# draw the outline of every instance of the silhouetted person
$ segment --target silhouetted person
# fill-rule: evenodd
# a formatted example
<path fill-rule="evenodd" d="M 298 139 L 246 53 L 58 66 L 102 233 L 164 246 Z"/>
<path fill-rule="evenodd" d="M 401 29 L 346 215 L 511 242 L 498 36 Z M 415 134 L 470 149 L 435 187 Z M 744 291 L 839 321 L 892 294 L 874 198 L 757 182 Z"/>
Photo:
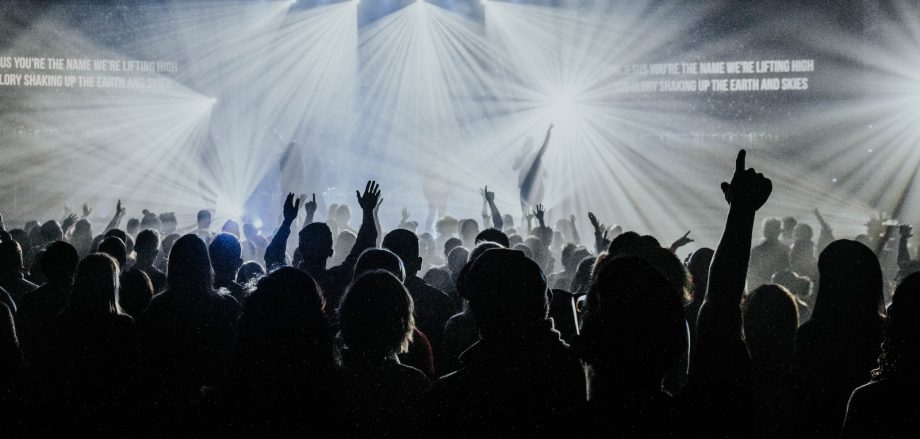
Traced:
<path fill-rule="evenodd" d="M 155 293 L 153 285 L 148 275 L 143 271 L 135 267 L 121 274 L 121 286 L 119 292 L 119 304 L 124 312 L 136 320 L 143 314 L 153 297 Z"/>
<path fill-rule="evenodd" d="M 238 270 L 242 264 L 242 248 L 238 239 L 234 234 L 223 232 L 214 236 L 209 244 L 209 254 L 214 273 L 214 289 L 225 288 L 240 304 L 245 301 L 246 292 L 242 286 L 235 281 Z"/>
<path fill-rule="evenodd" d="M 83 258 L 91 253 L 93 237 L 91 225 L 89 221 L 82 219 L 75 224 L 74 231 L 70 239 L 70 243 L 75 247 L 80 257 Z"/>
<path fill-rule="evenodd" d="M 801 388 L 800 378 L 795 365 L 795 339 L 798 326 L 798 313 L 795 300 L 791 293 L 782 286 L 772 285 L 763 285 L 754 290 L 744 301 L 743 318 L 744 334 L 753 365 L 754 433 L 761 437 L 785 437 L 794 436 L 797 432 L 799 413 L 798 407 Z"/>
<path fill-rule="evenodd" d="M 916 400 L 920 389 L 920 272 L 908 276 L 897 288 L 888 309 L 888 321 L 885 329 L 881 355 L 878 359 L 878 367 L 872 371 L 872 381 L 854 390 L 849 400 L 843 431 L 843 437 L 915 437 L 920 426 L 920 403 Z"/>
<path fill-rule="evenodd" d="M 100 243 L 97 251 L 101 253 L 107 254 L 117 261 L 120 269 L 124 268 L 127 263 L 127 248 L 123 239 L 116 236 L 109 236 Z"/>
<path fill-rule="evenodd" d="M 797 334 L 797 355 L 805 383 L 805 405 L 802 413 L 805 424 L 801 433 L 819 436 L 835 436 L 839 434 L 844 420 L 847 401 L 853 389 L 867 381 L 880 353 L 884 320 L 882 272 L 876 255 L 865 245 L 850 240 L 838 240 L 829 245 L 820 255 L 818 265 L 820 281 L 812 318 L 800 327 Z"/>
<path fill-rule="evenodd" d="M 616 437 L 670 436 L 681 429 L 679 403 L 663 389 L 664 374 L 686 355 L 689 343 L 681 295 L 664 276 L 643 259 L 626 256 L 606 260 L 597 270 L 595 283 L 589 293 L 582 332 L 578 339 L 578 350 L 585 364 L 588 388 L 588 402 L 573 423 L 594 434 Z"/>
<path fill-rule="evenodd" d="M 789 263 L 789 269 L 799 275 L 807 277 L 814 277 L 816 274 L 815 243 L 813 240 L 813 231 L 811 227 L 803 223 L 799 223 L 795 228 L 794 235 L 794 241 L 790 252 Z"/>
<path fill-rule="evenodd" d="M 57 382 L 55 391 L 60 398 L 62 413 L 72 425 L 52 423 L 43 424 L 56 432 L 110 434 L 120 429 L 119 423 L 127 421 L 125 414 L 130 413 L 129 406 L 135 399 L 133 391 L 138 370 L 136 333 L 133 318 L 121 313 L 118 303 L 119 273 L 117 262 L 106 254 L 92 254 L 79 262 L 69 305 L 55 320 L 55 330 L 51 380 Z"/>
<path fill-rule="evenodd" d="M 354 279 L 365 273 L 378 270 L 383 270 L 389 272 L 402 282 L 405 278 L 405 270 L 401 260 L 397 255 L 386 249 L 370 248 L 361 254 L 355 264 Z M 423 372 L 429 377 L 436 378 L 436 371 L 433 350 L 427 336 L 413 324 L 413 331 L 408 350 L 400 355 L 400 361 L 404 364 L 411 366 Z"/>
<path fill-rule="evenodd" d="M 466 263 L 458 277 L 458 294 L 462 299 L 461 311 L 450 318 L 443 327 L 444 336 L 443 340 L 444 344 L 440 364 L 444 367 L 440 370 L 442 375 L 457 370 L 459 366 L 459 358 L 464 351 L 480 340 L 479 330 L 475 317 L 469 307 L 469 303 L 465 296 L 464 287 L 468 274 L 470 263 Z M 477 245 L 470 254 L 470 262 L 476 259 L 489 249 L 503 248 L 498 244 L 493 242 L 484 242 Z"/>
<path fill-rule="evenodd" d="M 374 247 L 377 237 L 373 211 L 380 198 L 379 186 L 373 181 L 367 183 L 363 195 L 356 192 L 363 214 L 363 220 L 354 246 L 343 264 L 326 269 L 327 261 L 333 254 L 332 232 L 325 223 L 308 223 L 299 233 L 299 240 L 297 251 L 301 257 L 299 268 L 307 272 L 317 282 L 328 302 L 334 304 L 338 303 L 344 290 L 352 279 L 355 261 L 364 250 Z M 283 208 L 283 221 L 268 247 L 265 256 L 266 266 L 269 270 L 286 264 L 285 250 L 292 223 L 296 219 L 300 206 L 299 200 L 295 203 L 293 194 L 289 194 Z M 326 311 L 334 315 L 335 307 L 329 306 Z"/>
<path fill-rule="evenodd" d="M 789 258 L 790 248 L 779 240 L 782 225 L 779 219 L 769 218 L 763 222 L 763 241 L 751 250 L 750 265 L 748 272 L 748 288 L 752 290 L 761 285 L 769 283 L 774 273 L 789 268 Z"/>
<path fill-rule="evenodd" d="M 197 214 L 197 222 L 194 234 L 196 235 L 206 243 L 210 242 L 214 235 L 210 230 L 212 222 L 212 216 L 210 210 L 202 209 Z"/>
<path fill-rule="evenodd" d="M 414 326 L 412 298 L 399 280 L 388 271 L 379 270 L 364 273 L 351 284 L 342 299 L 339 309 L 340 336 L 345 346 L 342 353 L 345 368 L 349 382 L 347 387 L 349 427 L 354 430 L 349 433 L 363 436 L 396 436 L 405 430 L 412 410 L 428 388 L 429 382 L 424 373 L 417 369 L 400 363 L 398 354 L 408 352 Z"/>
<path fill-rule="evenodd" d="M 578 296 L 586 294 L 589 291 L 592 284 L 592 273 L 594 265 L 596 261 L 596 257 L 586 257 L 578 263 L 570 286 L 567 290 Z"/>
<path fill-rule="evenodd" d="M 731 181 L 721 183 L 721 189 L 729 208 L 724 230 L 712 260 L 707 290 L 697 320 L 696 345 L 692 350 L 689 381 L 681 396 L 687 409 L 687 427 L 697 436 L 747 436 L 751 434 L 751 413 L 752 399 L 751 384 L 752 364 L 743 338 L 741 304 L 745 289 L 745 279 L 751 254 L 751 241 L 756 211 L 762 207 L 772 193 L 772 182 L 751 168 L 744 167 L 746 154 L 743 149 L 737 156 L 735 169 Z"/>
<path fill-rule="evenodd" d="M 475 246 L 483 242 L 494 242 L 506 248 L 510 248 L 510 244 L 508 236 L 500 230 L 493 228 L 488 228 L 478 233 L 475 239 Z"/>
<path fill-rule="evenodd" d="M 214 292 L 208 250 L 204 242 L 195 235 L 185 235 L 176 242 L 170 253 L 166 291 L 154 297 L 140 321 L 141 355 L 144 372 L 144 383 L 154 400 L 154 413 L 169 421 L 164 429 L 178 428 L 189 421 L 185 405 L 197 397 L 202 386 L 213 386 L 223 378 L 231 356 L 240 306 L 234 298 Z"/>
<path fill-rule="evenodd" d="M 419 245 L 417 236 L 412 232 L 401 229 L 390 231 L 383 239 L 382 246 L 396 254 L 401 259 L 406 272 L 405 285 L 413 299 L 415 322 L 418 328 L 424 333 L 431 343 L 437 361 L 439 364 L 443 346 L 444 326 L 454 313 L 455 307 L 453 300 L 446 294 L 425 282 L 416 275 L 421 268 L 422 259 L 419 255 Z"/>
<path fill-rule="evenodd" d="M 37 285 L 25 279 L 21 247 L 17 241 L 8 241 L 0 242 L 0 286 L 7 291 L 13 300 L 12 304 L 7 304 L 15 314 L 17 307 L 15 304 L 23 295 L 37 288 Z"/>
<path fill-rule="evenodd" d="M 343 407 L 339 394 L 343 384 L 341 372 L 336 366 L 332 331 L 324 314 L 323 306 L 328 306 L 316 284 L 308 274 L 291 267 L 282 267 L 260 279 L 257 287 L 248 298 L 239 320 L 237 345 L 232 368 L 225 383 L 206 393 L 206 400 L 212 405 L 207 412 L 214 430 L 204 430 L 205 435 L 264 436 L 270 437 L 300 435 L 328 436 L 340 428 Z"/>
<path fill-rule="evenodd" d="M 52 324 L 57 315 L 64 311 L 70 302 L 74 278 L 79 260 L 76 249 L 71 245 L 62 241 L 56 241 L 48 246 L 43 255 L 43 269 L 49 281 L 40 287 L 26 294 L 20 299 L 17 314 L 17 323 L 20 343 L 29 363 L 47 361 L 50 350 Z"/>
<path fill-rule="evenodd" d="M 544 422 L 549 418 L 583 403 L 585 399 L 584 373 L 577 358 L 552 327 L 552 321 L 547 319 L 549 294 L 544 276 L 537 265 L 519 252 L 505 249 L 490 249 L 470 265 L 468 282 L 470 307 L 476 317 L 482 339 L 461 356 L 461 369 L 437 381 L 425 397 L 419 418 L 427 435 L 471 436 L 479 434 L 524 436 L 542 431 Z"/>
<path fill-rule="evenodd" d="M 160 269 L 156 268 L 155 263 L 160 252 L 160 237 L 157 231 L 149 229 L 145 229 L 137 234 L 135 245 L 136 261 L 134 267 L 143 271 L 149 278 L 153 286 L 155 294 L 164 290 L 166 286 L 166 275 Z"/>

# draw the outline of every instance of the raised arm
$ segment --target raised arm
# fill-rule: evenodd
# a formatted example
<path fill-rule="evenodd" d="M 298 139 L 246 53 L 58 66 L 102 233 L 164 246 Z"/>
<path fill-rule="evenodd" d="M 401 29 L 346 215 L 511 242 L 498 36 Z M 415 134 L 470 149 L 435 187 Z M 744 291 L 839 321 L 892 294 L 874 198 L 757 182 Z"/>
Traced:
<path fill-rule="evenodd" d="M 593 212 L 588 212 L 589 221 L 591 222 L 594 231 L 595 243 L 595 250 L 597 254 L 605 252 L 608 248 L 610 243 L 607 237 L 607 233 L 606 227 L 601 225 Z"/>
<path fill-rule="evenodd" d="M 712 260 L 707 291 L 698 316 L 698 345 L 700 350 L 706 351 L 719 341 L 738 341 L 742 340 L 741 304 L 750 255 L 755 213 L 767 200 L 772 191 L 772 182 L 752 169 L 745 169 L 745 151 L 741 149 L 736 160 L 736 167 L 731 183 L 722 183 L 722 190 L 729 205 L 729 209 L 724 231 Z"/>
<path fill-rule="evenodd" d="M 308 225 L 314 222 L 314 218 L 318 205 L 317 205 L 315 193 L 312 193 L 312 200 L 304 203 L 304 207 L 306 215 L 305 221 L 305 225 Z"/>
<path fill-rule="evenodd" d="M 576 219 L 575 215 L 570 215 L 569 221 L 572 233 L 572 237 L 573 242 L 577 245 L 582 245 L 581 241 L 580 236 L 577 229 L 576 223 Z"/>
<path fill-rule="evenodd" d="M 526 174 L 521 183 L 521 188 L 527 192 L 533 187 L 534 181 L 537 177 L 537 173 L 541 166 L 542 158 L 548 148 L 550 142 L 552 130 L 555 125 L 549 124 L 543 144 L 537 153 Z"/>
<path fill-rule="evenodd" d="M 359 229 L 354 246 L 343 264 L 346 266 L 353 266 L 362 252 L 375 246 L 377 237 L 377 233 L 374 210 L 379 205 L 381 193 L 379 189 L 379 185 L 374 181 L 369 181 L 366 186 L 363 194 L 356 190 L 356 195 L 363 214 L 362 223 Z"/>
<path fill-rule="evenodd" d="M 816 253 L 820 254 L 834 239 L 833 231 L 831 227 L 824 219 L 819 210 L 816 207 L 813 211 L 821 227 L 817 244 Z"/>
<path fill-rule="evenodd" d="M 266 250 L 264 258 L 265 258 L 266 268 L 270 271 L 273 269 L 287 265 L 286 256 L 286 252 L 287 242 L 291 231 L 291 227 L 297 216 L 299 209 L 299 199 L 295 199 L 294 193 L 289 193 L 286 198 L 283 207 L 283 218 L 282 222 Z"/>
<path fill-rule="evenodd" d="M 533 211 L 534 216 L 539 221 L 539 227 L 543 228 L 547 226 L 545 226 L 545 210 L 543 204 L 537 204 Z"/>
<path fill-rule="evenodd" d="M 5 226 L 3 220 L 2 214 L 0 214 L 0 242 L 11 241 L 12 241 L 12 236 L 6 231 Z"/>
<path fill-rule="evenodd" d="M 113 217 L 110 221 L 106 226 L 103 233 L 105 233 L 118 227 L 120 223 L 126 212 L 126 208 L 123 207 L 120 199 L 119 199 L 116 206 L 116 211 Z"/>
<path fill-rule="evenodd" d="M 688 231 L 685 235 L 673 242 L 669 248 L 671 252 L 676 254 L 677 250 L 682 247 L 695 241 L 689 237 L 690 231 Z"/>
<path fill-rule="evenodd" d="M 503 230 L 503 220 L 501 214 L 498 209 L 494 201 L 494 192 L 488 191 L 488 187 L 486 185 L 482 190 L 484 200 L 488 205 L 491 213 L 492 223 L 493 228 L 499 230 Z"/>

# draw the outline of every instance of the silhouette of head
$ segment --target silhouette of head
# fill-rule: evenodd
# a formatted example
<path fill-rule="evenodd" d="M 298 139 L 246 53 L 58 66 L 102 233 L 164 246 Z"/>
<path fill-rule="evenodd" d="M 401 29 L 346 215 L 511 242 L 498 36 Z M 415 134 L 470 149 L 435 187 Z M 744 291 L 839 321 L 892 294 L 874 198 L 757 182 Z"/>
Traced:
<path fill-rule="evenodd" d="M 401 229 L 397 229 L 387 233 L 382 242 L 383 248 L 392 251 L 401 259 L 406 272 L 406 277 L 414 277 L 422 267 L 422 259 L 419 255 L 419 241 L 417 236 L 413 233 L 407 230 Z"/>
<path fill-rule="evenodd" d="M 299 233 L 299 244 L 298 249 L 304 261 L 312 263 L 325 262 L 333 253 L 332 232 L 325 223 L 315 222 L 305 226 Z"/>
<path fill-rule="evenodd" d="M 121 276 L 121 283 L 119 293 L 119 304 L 124 312 L 136 319 L 142 314 L 149 304 L 154 294 L 153 285 L 148 275 L 143 271 L 137 268 L 131 268 Z"/>
<path fill-rule="evenodd" d="M 238 223 L 232 219 L 228 219 L 224 224 L 222 228 L 222 233 L 228 233 L 234 235 L 238 240 L 241 235 L 239 223 Z"/>
<path fill-rule="evenodd" d="M 457 291 L 460 296 L 465 298 L 465 292 L 467 289 L 466 284 L 470 268 L 473 262 L 488 250 L 505 248 L 496 243 L 487 241 L 479 244 L 469 253 L 468 261 L 456 275 L 455 279 L 457 287 Z"/>
<path fill-rule="evenodd" d="M 830 244 L 820 255 L 818 265 L 820 283 L 811 320 L 846 325 L 873 322 L 879 322 L 884 314 L 883 295 L 883 278 L 881 268 L 877 257 L 868 247 L 855 241 L 839 240 Z"/>
<path fill-rule="evenodd" d="M 112 257 L 119 263 L 119 267 L 123 267 L 127 260 L 127 249 L 125 243 L 120 238 L 113 236 L 109 236 L 102 241 L 99 245 L 98 251 L 106 254 Z"/>
<path fill-rule="evenodd" d="M 137 237 L 135 243 L 135 250 L 138 262 L 144 261 L 152 263 L 158 254 L 159 253 L 160 241 L 159 233 L 155 230 L 149 229 L 145 229 L 137 234 Z"/>
<path fill-rule="evenodd" d="M 463 245 L 463 242 L 458 238 L 450 238 L 445 242 L 444 247 L 444 256 L 447 258 L 452 250 Z"/>
<path fill-rule="evenodd" d="M 22 249 L 17 241 L 13 240 L 9 241 L 0 242 L 0 273 L 5 275 L 10 274 L 20 273 L 24 270 L 23 263 Z"/>
<path fill-rule="evenodd" d="M 447 266 L 452 276 L 456 276 L 469 261 L 469 251 L 463 247 L 456 247 L 448 253 Z"/>
<path fill-rule="evenodd" d="M 587 256 L 578 263 L 569 290 L 573 293 L 582 293 L 586 294 L 589 290 L 592 284 L 592 274 L 596 258 L 591 256 Z"/>
<path fill-rule="evenodd" d="M 471 219 L 465 219 L 460 221 L 460 234 L 464 245 L 468 245 L 472 246 L 475 242 L 475 238 L 479 233 L 479 225 L 475 220 Z"/>
<path fill-rule="evenodd" d="M 214 273 L 235 278 L 236 272 L 242 264 L 241 254 L 242 250 L 239 240 L 234 234 L 223 232 L 213 238 L 208 247 L 209 254 Z"/>
<path fill-rule="evenodd" d="M 450 276 L 449 272 L 443 268 L 439 267 L 432 267 L 427 271 L 423 277 L 423 280 L 430 285 L 443 291 L 450 291 L 452 287 Z"/>
<path fill-rule="evenodd" d="M 383 270 L 392 274 L 402 282 L 405 281 L 406 275 L 405 269 L 402 262 L 398 256 L 392 252 L 385 249 L 371 248 L 364 251 L 358 258 L 355 264 L 354 273 L 354 279 L 362 274 L 370 271 L 379 270 Z"/>
<path fill-rule="evenodd" d="M 351 211 L 348 205 L 344 204 L 341 204 L 336 207 L 335 214 L 335 221 L 341 226 L 345 226 L 350 222 L 351 216 Z"/>
<path fill-rule="evenodd" d="M 811 282 L 807 277 L 803 277 L 790 270 L 784 270 L 774 274 L 772 278 L 772 283 L 778 285 L 782 286 L 795 296 L 800 297 L 804 297 L 808 295 Z"/>
<path fill-rule="evenodd" d="M 212 216 L 209 210 L 202 209 L 197 214 L 197 224 L 199 229 L 206 230 L 210 228 L 212 220 Z"/>
<path fill-rule="evenodd" d="M 582 357 L 594 374 L 610 374 L 608 380 L 647 389 L 653 392 L 660 392 L 662 379 L 666 371 L 688 347 L 688 332 L 683 310 L 682 297 L 669 281 L 645 259 L 631 256 L 607 258 L 597 267 L 594 284 L 589 291 L 585 316 L 579 344 Z"/>
<path fill-rule="evenodd" d="M 185 294 L 205 294 L 211 292 L 212 278 L 211 265 L 207 246 L 196 234 L 187 234 L 178 239 L 172 247 L 169 256 L 167 275 L 168 289 Z"/>
<path fill-rule="evenodd" d="M 801 223 L 795 226 L 793 234 L 793 238 L 797 241 L 810 240 L 813 238 L 813 230 L 809 224 Z"/>
<path fill-rule="evenodd" d="M 693 281 L 692 302 L 700 302 L 703 300 L 708 284 L 709 270 L 714 252 L 711 248 L 700 248 L 691 255 L 687 264 L 687 268 Z"/>
<path fill-rule="evenodd" d="M 782 230 L 787 233 L 793 233 L 793 232 L 797 226 L 797 221 L 794 217 L 789 216 L 782 218 Z"/>
<path fill-rule="evenodd" d="M 248 296 L 239 320 L 238 339 L 238 356 L 242 372 L 260 375 L 275 373 L 310 374 L 309 366 L 328 368 L 334 365 L 334 353 L 332 334 L 324 313 L 325 301 L 316 283 L 306 272 L 292 267 L 282 267 L 261 278 L 252 294 Z"/>
<path fill-rule="evenodd" d="M 917 376 L 920 371 L 920 273 L 913 273 L 904 279 L 898 286 L 892 298 L 892 302 L 888 309 L 888 320 L 878 368 L 872 371 L 873 379 L 910 379 Z"/>
<path fill-rule="evenodd" d="M 469 302 L 470 308 L 476 317 L 483 340 L 512 339 L 522 336 L 537 323 L 546 319 L 548 312 L 549 291 L 546 284 L 546 280 L 538 265 L 520 252 L 507 249 L 488 249 L 471 264 L 466 277 L 465 286 L 466 290 L 465 295 Z"/>
<path fill-rule="evenodd" d="M 251 223 L 244 223 L 243 228 L 243 234 L 246 240 L 252 241 L 258 236 L 259 232 L 255 225 Z"/>
<path fill-rule="evenodd" d="M 780 220 L 776 218 L 766 218 L 763 223 L 763 237 L 767 240 L 774 240 L 778 239 L 781 233 L 782 228 L 782 224 Z"/>
<path fill-rule="evenodd" d="M 344 260 L 354 246 L 357 238 L 355 234 L 347 230 L 343 230 L 338 235 L 334 243 L 333 254 L 336 258 L 336 260 L 344 261 Z"/>
<path fill-rule="evenodd" d="M 83 258 L 78 265 L 69 307 L 69 311 L 74 314 L 87 317 L 109 314 L 117 314 L 121 311 L 118 302 L 119 278 L 119 269 L 116 261 L 109 255 L 102 253 L 95 253 Z"/>
<path fill-rule="evenodd" d="M 475 244 L 479 244 L 482 242 L 494 242 L 506 248 L 510 248 L 510 243 L 509 239 L 507 235 L 501 231 L 494 228 L 488 228 L 478 233 L 475 239 Z"/>
<path fill-rule="evenodd" d="M 105 238 L 112 237 L 116 237 L 120 239 L 127 245 L 128 236 L 123 230 L 115 228 L 108 231 L 103 235 Z"/>
<path fill-rule="evenodd" d="M 794 299 L 789 291 L 780 285 L 762 285 L 745 298 L 743 309 L 743 325 L 745 340 L 751 354 L 755 361 L 780 362 L 786 362 L 791 361 L 794 354 L 796 331 L 798 327 L 798 310 Z"/>
<path fill-rule="evenodd" d="M 236 281 L 239 284 L 245 287 L 256 286 L 253 284 L 266 274 L 263 266 L 259 263 L 255 261 L 249 261 L 241 265 L 238 271 Z"/>
<path fill-rule="evenodd" d="M 41 225 L 41 234 L 45 243 L 50 242 L 58 241 L 63 239 L 63 231 L 60 224 L 56 221 L 50 220 Z"/>
<path fill-rule="evenodd" d="M 48 242 L 43 236 L 41 232 L 41 228 L 39 225 L 28 230 L 28 235 L 31 243 L 34 248 L 39 248 Z"/>
<path fill-rule="evenodd" d="M 503 226 L 506 228 L 510 228 L 514 227 L 514 220 L 511 214 L 505 214 L 503 215 L 502 216 L 503 222 Z"/>
<path fill-rule="evenodd" d="M 47 247 L 42 257 L 42 271 L 49 281 L 56 282 L 72 283 L 79 260 L 78 254 L 75 248 L 69 243 L 62 241 L 55 241 Z"/>
<path fill-rule="evenodd" d="M 140 223 L 139 228 L 142 229 L 147 229 L 161 231 L 166 232 L 165 222 L 161 218 L 154 214 L 148 213 L 143 216 Z"/>
<path fill-rule="evenodd" d="M 508 236 L 509 245 L 508 248 L 513 248 L 517 245 L 519 244 L 523 244 L 523 237 L 520 235 L 515 233 Z"/>
<path fill-rule="evenodd" d="M 340 325 L 340 334 L 345 345 L 353 352 L 373 358 L 385 358 L 407 351 L 414 327 L 412 298 L 399 280 L 388 271 L 380 270 L 372 270 L 360 275 L 348 288 L 342 299 L 338 312 Z"/>
<path fill-rule="evenodd" d="M 140 221 L 136 218 L 131 218 L 127 221 L 126 228 L 126 232 L 131 235 L 136 235 L 140 227 Z"/>

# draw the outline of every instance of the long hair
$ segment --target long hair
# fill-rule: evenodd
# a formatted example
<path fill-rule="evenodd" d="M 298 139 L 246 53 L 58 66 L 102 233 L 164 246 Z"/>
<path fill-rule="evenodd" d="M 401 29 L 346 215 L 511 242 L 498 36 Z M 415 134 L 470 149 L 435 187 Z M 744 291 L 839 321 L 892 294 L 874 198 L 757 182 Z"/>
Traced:
<path fill-rule="evenodd" d="M 78 266 L 71 298 L 68 310 L 73 315 L 84 317 L 111 314 L 121 314 L 121 309 L 118 303 L 119 277 L 118 263 L 109 255 L 101 253 L 94 253 L 81 260 Z"/>
<path fill-rule="evenodd" d="M 211 292 L 213 275 L 208 249 L 204 242 L 194 234 L 187 234 L 178 239 L 172 247 L 169 254 L 167 277 L 168 288 L 172 290 L 183 291 L 194 294 L 199 294 Z"/>
<path fill-rule="evenodd" d="M 920 273 L 913 273 L 900 283 L 895 292 L 889 312 L 889 318 L 885 330 L 882 352 L 878 360 L 878 367 L 872 371 L 873 380 L 909 378 L 917 376 L 920 369 Z"/>
<path fill-rule="evenodd" d="M 836 327 L 851 327 L 852 325 L 881 324 L 884 319 L 883 276 L 878 258 L 868 247 L 855 241 L 847 240 L 839 240 L 832 243 L 821 253 L 818 263 L 820 281 L 816 300 L 811 320 Z"/>

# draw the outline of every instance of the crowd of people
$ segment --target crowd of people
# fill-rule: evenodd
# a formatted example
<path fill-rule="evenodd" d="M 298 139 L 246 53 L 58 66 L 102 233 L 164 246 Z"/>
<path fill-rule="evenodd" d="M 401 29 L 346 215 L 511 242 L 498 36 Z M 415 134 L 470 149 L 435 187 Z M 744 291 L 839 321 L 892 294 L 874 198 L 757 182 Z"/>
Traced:
<path fill-rule="evenodd" d="M 279 228 L 266 237 L 253 225 L 229 221 L 215 234 L 209 210 L 200 211 L 197 226 L 182 231 L 174 214 L 148 212 L 130 220 L 121 202 L 104 230 L 94 230 L 88 205 L 63 219 L 6 228 L 0 216 L 0 434 L 5 437 L 59 435 L 125 436 L 516 437 L 541 436 L 670 437 L 906 437 L 916 434 L 920 417 L 920 307 L 920 263 L 911 258 L 911 227 L 886 227 L 879 217 L 856 240 L 838 239 L 816 210 L 819 232 L 793 218 L 763 220 L 763 240 L 752 248 L 756 214 L 773 192 L 771 180 L 745 166 L 745 151 L 739 152 L 733 177 L 720 188 L 728 208 L 723 234 L 714 249 L 701 247 L 681 262 L 675 251 L 692 241 L 687 234 L 665 247 L 654 237 L 606 226 L 590 213 L 594 241 L 584 246 L 573 215 L 550 225 L 542 204 L 527 210 L 518 225 L 496 207 L 494 193 L 483 188 L 483 220 L 438 217 L 433 233 L 423 232 L 405 211 L 398 227 L 383 234 L 378 215 L 382 189 L 372 180 L 356 195 L 361 224 L 353 230 L 349 205 L 331 205 L 324 221 L 318 221 L 316 197 L 287 195 Z"/>

